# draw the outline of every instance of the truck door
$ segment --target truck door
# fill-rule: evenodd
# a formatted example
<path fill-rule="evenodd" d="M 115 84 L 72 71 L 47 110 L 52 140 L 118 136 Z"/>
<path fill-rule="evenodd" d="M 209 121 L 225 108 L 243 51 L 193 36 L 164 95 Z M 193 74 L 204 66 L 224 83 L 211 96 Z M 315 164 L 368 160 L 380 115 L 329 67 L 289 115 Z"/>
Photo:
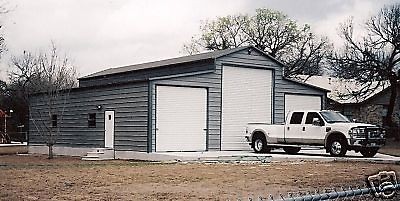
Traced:
<path fill-rule="evenodd" d="M 297 143 L 295 144 L 301 143 L 303 134 L 303 126 L 302 124 L 303 120 L 304 112 L 294 112 L 291 114 L 290 121 L 286 123 L 285 128 L 285 141 L 290 144 L 293 143 Z"/>
<path fill-rule="evenodd" d="M 319 145 L 323 145 L 324 143 L 325 136 L 326 132 L 326 127 L 324 122 L 320 115 L 316 112 L 308 112 L 305 121 L 304 127 L 305 133 L 303 139 L 303 143 L 308 144 Z M 313 119 L 315 119 L 315 118 L 319 120 L 319 125 L 313 125 Z"/>

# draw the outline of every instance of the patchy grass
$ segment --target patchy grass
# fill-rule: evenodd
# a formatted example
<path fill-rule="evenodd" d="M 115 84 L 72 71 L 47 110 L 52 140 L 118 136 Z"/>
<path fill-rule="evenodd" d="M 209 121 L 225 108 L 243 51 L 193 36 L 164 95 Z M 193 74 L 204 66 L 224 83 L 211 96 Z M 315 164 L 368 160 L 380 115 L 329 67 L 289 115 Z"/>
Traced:
<path fill-rule="evenodd" d="M 276 162 L 265 164 L 224 164 L 180 163 L 170 164 L 124 161 L 82 161 L 78 158 L 66 157 L 57 157 L 51 160 L 46 159 L 45 156 L 31 155 L 24 156 L 0 156 L 0 200 L 222 200 L 244 198 L 250 194 L 266 196 L 270 194 L 312 190 L 316 188 L 323 189 L 329 187 L 364 185 L 366 176 L 371 175 L 383 170 L 391 170 L 400 171 L 400 165 L 390 164 L 376 164 L 361 162 L 306 162 L 302 161 L 292 162 Z"/>

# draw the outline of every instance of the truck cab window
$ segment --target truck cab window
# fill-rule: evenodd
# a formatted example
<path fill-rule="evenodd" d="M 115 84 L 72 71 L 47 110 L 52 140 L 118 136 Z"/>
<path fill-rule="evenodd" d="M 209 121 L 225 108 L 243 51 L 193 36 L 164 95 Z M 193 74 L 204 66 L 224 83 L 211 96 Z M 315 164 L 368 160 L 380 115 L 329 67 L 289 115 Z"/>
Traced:
<path fill-rule="evenodd" d="M 307 115 L 305 124 L 311 124 L 313 123 L 313 119 L 316 118 L 318 118 L 321 123 L 321 125 L 322 127 L 324 123 L 322 119 L 318 113 L 314 112 L 309 112 Z"/>
<path fill-rule="evenodd" d="M 294 112 L 291 117 L 290 124 L 301 124 L 303 118 L 304 112 Z"/>

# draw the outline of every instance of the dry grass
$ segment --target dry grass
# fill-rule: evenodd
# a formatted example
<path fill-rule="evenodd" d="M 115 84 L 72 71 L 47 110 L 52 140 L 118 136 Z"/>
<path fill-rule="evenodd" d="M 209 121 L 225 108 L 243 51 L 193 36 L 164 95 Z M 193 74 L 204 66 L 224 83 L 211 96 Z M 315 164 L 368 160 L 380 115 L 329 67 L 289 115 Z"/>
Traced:
<path fill-rule="evenodd" d="M 124 161 L 89 162 L 69 157 L 58 157 L 51 161 L 42 156 L 0 156 L 0 200 L 225 200 L 230 199 L 234 200 L 252 193 L 256 195 L 265 195 L 291 191 L 314 189 L 316 187 L 322 188 L 336 186 L 363 185 L 367 176 L 382 170 L 391 170 L 400 171 L 400 166 L 392 164 L 353 163 L 345 162 L 284 162 L 264 164 L 204 164 L 194 163 L 160 164 Z"/>

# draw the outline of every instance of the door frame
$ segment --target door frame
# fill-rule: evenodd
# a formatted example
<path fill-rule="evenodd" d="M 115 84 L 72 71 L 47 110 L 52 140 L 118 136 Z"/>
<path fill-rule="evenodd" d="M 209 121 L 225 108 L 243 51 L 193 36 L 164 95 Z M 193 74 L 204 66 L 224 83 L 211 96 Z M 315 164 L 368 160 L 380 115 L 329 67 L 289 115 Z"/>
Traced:
<path fill-rule="evenodd" d="M 277 69 L 267 66 L 262 66 L 251 64 L 245 64 L 243 65 L 235 63 L 227 62 L 222 62 L 221 65 L 221 81 L 220 85 L 221 89 L 220 108 L 220 133 L 219 138 L 220 142 L 219 145 L 219 149 L 220 151 L 224 150 L 223 147 L 223 115 L 224 117 L 223 104 L 224 98 L 223 94 L 224 86 L 223 82 L 225 74 L 224 73 L 226 67 L 231 68 L 251 69 L 256 70 L 261 70 L 270 71 L 271 75 L 270 90 L 271 94 L 270 101 L 270 106 L 271 110 L 269 114 L 270 116 L 270 123 L 273 124 L 275 123 L 275 70 Z"/>
<path fill-rule="evenodd" d="M 321 111 L 324 107 L 324 95 L 318 94 L 314 94 L 300 93 L 288 92 L 284 92 L 283 95 L 283 102 L 284 106 L 283 108 L 284 116 L 284 120 L 286 123 L 288 117 L 286 111 L 286 95 L 294 95 L 305 96 L 309 96 L 320 97 L 320 109 Z"/>
<path fill-rule="evenodd" d="M 105 111 L 104 112 L 104 147 L 107 148 L 114 148 L 115 144 L 115 110 L 107 110 Z M 112 118 L 113 124 L 112 141 L 112 147 L 107 147 L 106 144 L 107 132 L 106 127 L 107 115 L 106 113 L 108 112 L 112 112 L 113 114 L 113 120 Z"/>
<path fill-rule="evenodd" d="M 206 139 L 205 144 L 205 148 L 204 152 L 209 150 L 209 97 L 209 87 L 201 86 L 199 86 L 175 84 L 153 83 L 154 91 L 153 90 L 150 92 L 154 93 L 154 104 L 150 104 L 155 106 L 154 107 L 154 128 L 152 128 L 152 132 L 151 133 L 153 139 L 154 137 L 154 141 L 155 143 L 153 148 L 152 146 L 152 152 L 157 152 L 157 135 L 158 131 L 157 126 L 158 115 L 157 113 L 158 99 L 158 95 L 157 91 L 159 86 L 170 87 L 192 88 L 196 88 L 205 89 L 206 91 L 206 117 L 205 121 L 206 127 L 205 137 Z"/>

